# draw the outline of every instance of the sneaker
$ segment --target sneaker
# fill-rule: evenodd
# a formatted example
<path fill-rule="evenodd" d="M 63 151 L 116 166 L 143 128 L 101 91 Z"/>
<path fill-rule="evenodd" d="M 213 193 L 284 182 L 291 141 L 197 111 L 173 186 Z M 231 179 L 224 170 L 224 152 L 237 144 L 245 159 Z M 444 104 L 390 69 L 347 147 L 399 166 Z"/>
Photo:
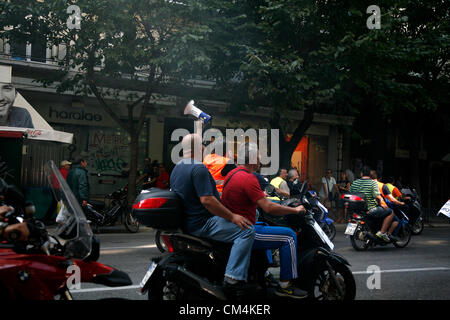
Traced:
<path fill-rule="evenodd" d="M 291 285 L 287 286 L 289 287 L 283 288 L 280 285 L 275 292 L 276 295 L 280 296 L 289 297 L 297 299 L 302 299 L 307 297 L 308 296 L 307 292 L 295 287 Z"/>
<path fill-rule="evenodd" d="M 376 234 L 377 237 L 385 241 L 385 242 L 389 242 L 391 241 L 388 235 L 386 234 L 381 233 L 381 231 L 378 231 Z"/>

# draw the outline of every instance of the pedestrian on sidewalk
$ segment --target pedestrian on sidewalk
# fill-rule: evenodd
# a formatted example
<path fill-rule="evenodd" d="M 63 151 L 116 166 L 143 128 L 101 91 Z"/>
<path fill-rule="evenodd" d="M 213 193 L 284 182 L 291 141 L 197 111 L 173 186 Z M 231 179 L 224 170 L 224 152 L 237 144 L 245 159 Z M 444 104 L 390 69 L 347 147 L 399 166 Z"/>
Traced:
<path fill-rule="evenodd" d="M 332 175 L 332 170 L 327 168 L 326 172 L 326 176 L 322 177 L 322 184 L 319 192 L 319 196 L 321 200 L 321 201 L 329 211 L 330 212 L 335 209 L 335 203 L 339 192 L 337 188 L 337 183 L 335 179 Z"/>
<path fill-rule="evenodd" d="M 51 193 L 52 197 L 52 201 L 42 220 L 43 220 L 44 224 L 48 226 L 53 225 L 56 223 L 53 217 L 54 214 L 57 207 L 58 200 L 55 197 L 54 193 L 53 192 Z M 70 170 L 71 162 L 70 162 L 66 160 L 62 160 L 60 164 L 60 168 L 59 170 L 63 178 L 66 179 L 69 171 Z M 54 187 L 59 188 L 59 184 L 58 186 L 54 186 Z"/>
<path fill-rule="evenodd" d="M 340 199 L 341 195 L 346 193 L 349 192 L 350 187 L 352 183 L 348 180 L 346 171 L 342 171 L 344 172 L 341 172 L 340 179 L 337 184 L 338 192 L 338 196 L 336 201 L 338 205 L 337 206 L 338 218 L 336 222 L 337 223 L 343 223 L 345 222 L 344 217 L 344 209 L 342 204 L 341 206 L 341 202 Z"/>

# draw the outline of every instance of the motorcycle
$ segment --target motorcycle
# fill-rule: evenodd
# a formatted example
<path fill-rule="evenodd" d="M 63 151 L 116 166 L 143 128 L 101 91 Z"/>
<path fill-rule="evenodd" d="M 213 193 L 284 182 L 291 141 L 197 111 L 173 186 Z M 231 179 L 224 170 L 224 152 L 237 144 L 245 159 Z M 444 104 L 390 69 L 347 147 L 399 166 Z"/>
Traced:
<path fill-rule="evenodd" d="M 314 215 L 315 220 L 319 223 L 320 226 L 332 242 L 336 234 L 336 228 L 334 224 L 334 220 L 328 217 L 328 210 L 319 200 L 315 191 L 309 191 L 312 197 L 312 201 L 313 206 L 312 210 L 315 212 Z"/>
<path fill-rule="evenodd" d="M 316 192 L 311 190 L 307 192 L 309 192 L 310 196 L 310 202 L 312 206 L 312 210 L 314 211 L 314 218 L 319 224 L 330 240 L 333 240 L 336 234 L 336 228 L 334 224 L 334 220 L 331 219 L 328 215 L 328 210 L 319 200 Z M 297 178 L 291 185 L 291 198 L 297 198 L 300 194 L 302 185 Z M 281 199 L 286 199 L 281 196 L 277 196 Z"/>
<path fill-rule="evenodd" d="M 375 234 L 381 229 L 382 219 L 374 219 L 371 215 L 367 213 L 367 205 L 365 199 L 365 195 L 361 193 L 346 193 L 341 196 L 345 208 L 346 216 L 351 217 L 345 231 L 345 235 L 348 235 L 353 248 L 357 251 L 364 251 L 377 245 L 384 246 L 391 244 L 398 248 L 403 248 L 407 246 L 410 241 L 412 233 L 408 218 L 402 210 L 395 210 L 396 220 L 399 222 L 397 227 L 392 234 L 396 238 L 392 238 L 391 241 L 387 242 L 379 238 Z"/>
<path fill-rule="evenodd" d="M 266 250 L 253 250 L 248 271 L 248 288 L 242 295 L 232 296 L 222 288 L 222 281 L 230 250 L 231 244 L 216 241 L 186 234 L 181 231 L 170 231 L 182 224 L 182 202 L 173 192 L 154 188 L 139 196 L 133 206 L 136 217 L 143 224 L 156 229 L 165 230 L 160 236 L 166 246 L 168 254 L 153 259 L 151 264 L 140 285 L 141 294 L 148 294 L 149 300 L 203 299 L 210 300 L 226 300 L 231 298 L 244 299 L 254 299 L 258 297 L 265 299 L 278 298 L 265 275 L 268 265 Z M 331 252 L 334 246 L 314 219 L 310 204 L 306 195 L 306 186 L 300 199 L 282 200 L 282 205 L 294 207 L 303 204 L 307 209 L 306 214 L 286 216 L 286 224 L 299 233 L 298 259 L 299 263 L 300 277 L 294 280 L 296 286 L 308 292 L 309 299 L 326 300 L 353 300 L 356 292 L 355 280 L 348 267 L 349 263 L 341 255 Z M 263 221 L 273 225 L 280 225 L 265 217 Z M 275 196 L 274 188 L 266 190 Z"/>
<path fill-rule="evenodd" d="M 412 199 L 409 201 L 405 201 L 409 208 L 407 214 L 411 228 L 412 234 L 417 235 L 421 234 L 424 228 L 423 214 L 422 209 L 420 202 L 419 196 L 414 188 L 403 188 L 401 191 L 402 195 L 410 197 Z"/>
<path fill-rule="evenodd" d="M 13 206 L 14 210 L 5 214 L 4 221 L 10 224 L 26 222 L 30 230 L 30 235 L 25 242 L 20 241 L 20 233 L 16 231 L 11 234 L 9 241 L 0 242 L 0 301 L 17 300 L 51 300 L 55 299 L 72 300 L 70 289 L 74 281 L 94 283 L 112 287 L 132 285 L 130 277 L 123 272 L 97 262 L 100 251 L 99 240 L 94 236 L 81 208 L 54 163 L 50 162 L 45 169 L 51 186 L 61 205 L 58 213 L 59 223 L 55 235 L 49 234 L 41 221 L 25 216 L 31 212 L 26 210 L 24 196 L 2 182 L 3 187 L 0 191 L 5 205 Z"/>
<path fill-rule="evenodd" d="M 126 186 L 106 196 L 105 198 L 110 200 L 110 205 L 106 208 L 105 202 L 97 201 L 91 201 L 86 205 L 85 212 L 87 218 L 93 226 L 96 233 L 99 231 L 99 227 L 104 226 L 113 226 L 121 216 L 122 221 L 126 228 L 131 233 L 136 233 L 139 229 L 139 223 L 136 221 L 131 213 L 131 209 L 128 205 L 127 196 L 128 188 Z"/>

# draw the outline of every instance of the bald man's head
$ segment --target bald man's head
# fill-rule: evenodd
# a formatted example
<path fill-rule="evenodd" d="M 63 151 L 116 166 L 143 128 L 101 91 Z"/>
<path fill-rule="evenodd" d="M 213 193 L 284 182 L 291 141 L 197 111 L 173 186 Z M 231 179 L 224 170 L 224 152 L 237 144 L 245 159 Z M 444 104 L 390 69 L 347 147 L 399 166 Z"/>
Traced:
<path fill-rule="evenodd" d="M 202 161 L 202 156 L 203 150 L 202 139 L 200 135 L 198 134 L 188 134 L 183 138 L 182 142 L 183 154 L 183 158 L 192 158 L 199 161 Z"/>

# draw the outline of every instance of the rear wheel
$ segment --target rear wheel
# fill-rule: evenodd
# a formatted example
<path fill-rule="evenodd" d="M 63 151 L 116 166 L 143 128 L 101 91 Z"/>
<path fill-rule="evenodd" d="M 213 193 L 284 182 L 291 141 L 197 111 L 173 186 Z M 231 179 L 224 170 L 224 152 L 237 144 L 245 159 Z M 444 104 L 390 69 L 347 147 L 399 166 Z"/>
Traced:
<path fill-rule="evenodd" d="M 350 236 L 350 241 L 352 245 L 353 248 L 357 251 L 366 251 L 369 247 L 370 240 L 368 239 L 366 235 L 369 231 L 366 225 L 358 224 L 354 234 Z"/>
<path fill-rule="evenodd" d="M 132 212 L 131 208 L 127 207 L 126 212 L 124 215 L 124 224 L 127 230 L 131 233 L 135 233 L 139 231 L 139 222 L 137 221 L 132 213 Z"/>
<path fill-rule="evenodd" d="M 171 280 L 164 277 L 161 277 L 158 281 L 149 288 L 148 296 L 148 300 L 155 301 L 160 301 L 167 300 L 171 301 L 182 300 L 209 300 L 214 299 L 205 293 L 199 292 L 195 290 L 189 289 L 184 285 L 178 281 Z"/>
<path fill-rule="evenodd" d="M 155 243 L 158 249 L 161 253 L 164 253 L 166 250 L 166 245 L 165 247 L 164 243 L 161 238 L 162 231 L 158 229 L 155 235 Z"/>

